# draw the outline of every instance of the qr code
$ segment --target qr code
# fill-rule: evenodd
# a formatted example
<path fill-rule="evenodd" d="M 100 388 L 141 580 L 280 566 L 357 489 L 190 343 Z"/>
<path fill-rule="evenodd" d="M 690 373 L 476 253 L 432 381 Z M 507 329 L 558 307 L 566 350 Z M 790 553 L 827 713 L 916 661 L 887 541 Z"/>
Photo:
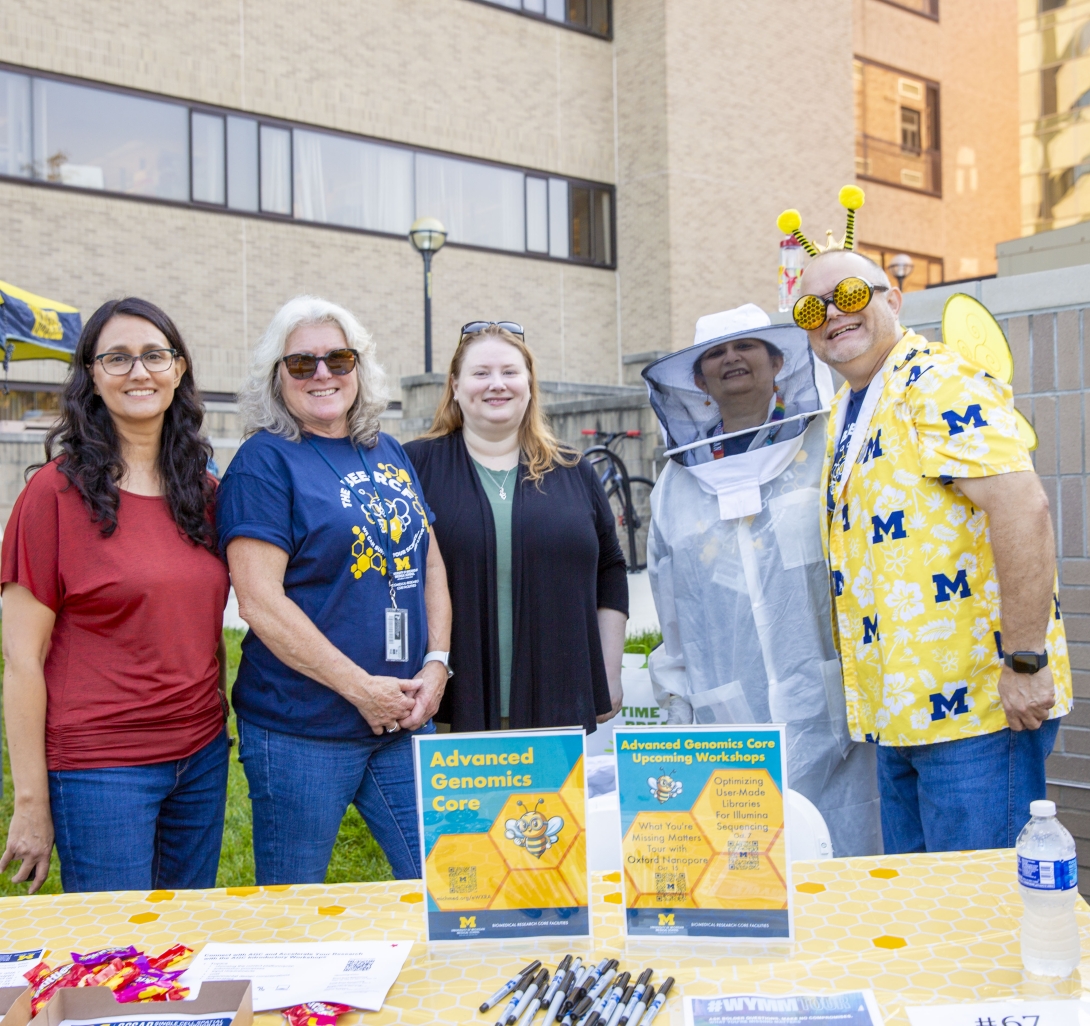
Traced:
<path fill-rule="evenodd" d="M 760 866 L 757 841 L 736 841 L 729 845 L 728 852 L 728 870 L 758 870 Z"/>
<path fill-rule="evenodd" d="M 687 891 L 686 874 L 682 872 L 667 872 L 655 871 L 655 889 L 657 894 L 662 895 L 666 894 L 673 895 L 685 895 Z"/>
<path fill-rule="evenodd" d="M 477 871 L 475 866 L 449 866 L 448 871 L 448 882 L 449 892 L 453 894 L 473 894 L 477 888 Z"/>
<path fill-rule="evenodd" d="M 362 960 L 352 960 L 348 961 L 345 967 L 345 972 L 366 972 L 371 970 L 374 964 L 375 959 L 364 959 Z"/>

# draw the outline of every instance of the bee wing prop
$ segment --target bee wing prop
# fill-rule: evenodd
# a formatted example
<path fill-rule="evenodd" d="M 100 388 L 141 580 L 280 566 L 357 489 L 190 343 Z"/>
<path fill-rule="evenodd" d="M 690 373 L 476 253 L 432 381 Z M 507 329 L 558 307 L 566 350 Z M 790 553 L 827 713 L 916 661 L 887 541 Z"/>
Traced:
<path fill-rule="evenodd" d="M 1013 379 L 1014 367 L 1013 356 L 1002 328 L 988 309 L 976 299 L 966 294 L 958 293 L 949 297 L 944 306 L 942 321 L 942 342 L 958 352 L 963 358 L 986 371 L 990 375 L 1010 385 Z M 1015 410 L 1019 434 L 1029 450 L 1037 449 L 1038 441 L 1034 428 L 1019 410 Z"/>

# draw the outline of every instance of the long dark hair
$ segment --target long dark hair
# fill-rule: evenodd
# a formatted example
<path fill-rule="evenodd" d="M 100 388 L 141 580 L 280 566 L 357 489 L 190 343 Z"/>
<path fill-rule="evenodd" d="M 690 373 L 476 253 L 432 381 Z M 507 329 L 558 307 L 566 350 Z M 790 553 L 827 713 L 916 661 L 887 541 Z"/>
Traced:
<path fill-rule="evenodd" d="M 175 324 L 159 307 L 143 299 L 130 297 L 106 302 L 87 320 L 75 349 L 71 372 L 60 396 L 60 419 L 47 435 L 45 445 L 47 463 L 59 455 L 58 469 L 80 493 L 94 523 L 101 523 L 101 535 L 110 538 L 118 527 L 119 483 L 126 470 L 112 418 L 100 395 L 95 394 L 91 364 L 102 329 L 113 317 L 122 315 L 142 318 L 162 332 L 168 344 L 185 362 L 185 369 L 164 418 L 158 464 L 164 496 L 180 532 L 196 544 L 215 552 L 215 534 L 210 512 L 215 492 L 206 472 L 213 449 L 201 432 L 204 411 L 195 385 L 190 354 Z"/>

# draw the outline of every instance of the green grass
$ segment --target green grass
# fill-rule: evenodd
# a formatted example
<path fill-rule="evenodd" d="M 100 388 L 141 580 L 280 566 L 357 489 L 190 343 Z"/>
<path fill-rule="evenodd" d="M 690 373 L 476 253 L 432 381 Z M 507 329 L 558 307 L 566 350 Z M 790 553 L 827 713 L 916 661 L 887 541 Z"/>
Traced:
<path fill-rule="evenodd" d="M 231 753 L 224 835 L 216 886 L 245 886 L 254 884 L 251 810 L 244 771 L 238 760 L 236 744 Z M 342 823 L 326 877 L 328 883 L 393 879 L 391 869 L 383 853 L 355 808 L 350 806 Z M 4 792 L 0 804 L 0 838 L 5 837 L 13 806 L 10 766 L 5 744 L 3 763 Z M 238 668 L 243 630 L 225 630 L 228 655 L 228 687 L 232 687 Z M 47 894 L 61 893 L 58 858 L 54 852 L 49 876 L 40 893 Z M 9 871 L 0 876 L 0 896 L 25 894 L 27 884 L 12 884 Z M 238 737 L 233 711 L 228 724 L 231 736 Z M 123 814 L 123 807 L 119 806 L 119 815 Z"/>
<path fill-rule="evenodd" d="M 229 773 L 225 827 L 216 886 L 245 886 L 254 884 L 251 810 L 244 771 L 237 760 L 237 745 L 232 749 Z M 342 823 L 326 877 L 328 883 L 386 880 L 392 879 L 391 869 L 382 851 L 354 807 L 349 807 Z M 3 796 L 0 800 L 0 838 L 5 838 L 13 807 L 11 775 L 6 743 L 3 758 Z M 228 688 L 232 687 L 238 669 L 243 630 L 224 630 L 228 654 Z M 658 632 L 643 632 L 626 638 L 625 652 L 648 654 L 663 640 Z M 58 860 L 54 852 L 49 876 L 40 894 L 61 894 Z M 0 896 L 26 894 L 26 884 L 12 884 L 9 873 L 0 874 Z M 231 736 L 238 737 L 233 711 L 228 724 Z"/>

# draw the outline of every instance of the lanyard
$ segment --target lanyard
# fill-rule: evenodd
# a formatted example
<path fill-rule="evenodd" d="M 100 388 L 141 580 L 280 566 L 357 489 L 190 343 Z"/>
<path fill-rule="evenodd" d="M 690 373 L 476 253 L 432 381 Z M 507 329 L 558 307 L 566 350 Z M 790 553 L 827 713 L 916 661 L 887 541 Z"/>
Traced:
<path fill-rule="evenodd" d="M 344 488 L 355 490 L 367 503 L 372 513 L 386 525 L 386 530 L 379 533 L 382 552 L 386 559 L 386 573 L 392 607 L 397 608 L 396 595 L 393 582 L 394 559 L 389 532 L 389 520 L 382 508 L 382 500 L 374 473 L 362 450 L 353 442 L 353 447 L 360 459 L 363 467 L 374 489 L 374 497 L 370 496 L 360 488 L 352 488 L 338 472 L 332 463 L 316 444 L 308 436 L 307 441 L 329 467 Z"/>

